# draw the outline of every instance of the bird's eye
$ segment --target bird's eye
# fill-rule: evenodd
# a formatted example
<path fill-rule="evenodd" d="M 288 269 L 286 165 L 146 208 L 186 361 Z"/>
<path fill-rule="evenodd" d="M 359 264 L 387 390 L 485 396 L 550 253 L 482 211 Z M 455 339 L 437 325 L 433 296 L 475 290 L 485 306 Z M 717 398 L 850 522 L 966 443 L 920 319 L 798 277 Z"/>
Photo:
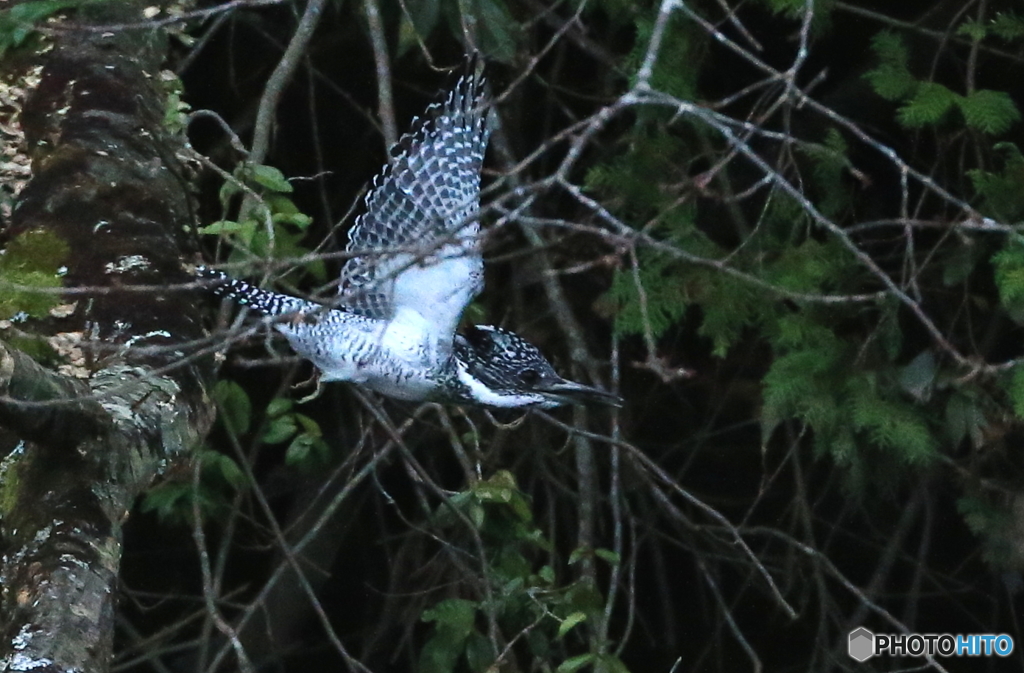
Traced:
<path fill-rule="evenodd" d="M 519 376 L 521 383 L 527 386 L 531 386 L 537 383 L 540 378 L 540 373 L 535 369 L 530 368 L 522 371 Z"/>

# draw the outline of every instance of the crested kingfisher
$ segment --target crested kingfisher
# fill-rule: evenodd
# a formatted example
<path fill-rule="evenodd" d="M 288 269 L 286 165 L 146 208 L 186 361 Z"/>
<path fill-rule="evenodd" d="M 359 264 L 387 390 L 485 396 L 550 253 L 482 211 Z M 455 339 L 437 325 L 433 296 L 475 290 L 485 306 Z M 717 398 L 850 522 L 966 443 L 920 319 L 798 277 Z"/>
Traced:
<path fill-rule="evenodd" d="M 328 306 L 258 288 L 206 267 L 197 267 L 197 276 L 210 282 L 215 293 L 276 319 L 272 325 L 285 336 L 294 351 L 318 367 L 323 381 L 349 381 L 401 400 L 446 402 L 512 408 L 545 407 L 592 402 L 621 406 L 622 400 L 615 394 L 561 378 L 536 347 L 513 332 L 493 326 L 475 326 L 456 332 L 463 310 L 484 286 L 479 221 L 480 173 L 490 132 L 485 79 L 474 71 L 464 74 L 442 102 L 432 105 L 392 149 L 393 159 L 375 179 L 365 201 L 365 211 L 350 229 L 347 250 L 350 256 L 342 268 L 338 297 Z"/>

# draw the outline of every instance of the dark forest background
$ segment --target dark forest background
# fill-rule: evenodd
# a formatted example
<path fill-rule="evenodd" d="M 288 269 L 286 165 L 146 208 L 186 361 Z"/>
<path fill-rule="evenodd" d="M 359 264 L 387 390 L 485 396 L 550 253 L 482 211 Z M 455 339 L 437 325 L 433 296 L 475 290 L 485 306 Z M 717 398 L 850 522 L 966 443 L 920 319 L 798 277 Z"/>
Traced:
<path fill-rule="evenodd" d="M 1024 655 L 963 659 L 878 657 L 859 664 L 847 655 L 847 634 L 860 625 L 879 633 L 1021 633 L 1024 550 L 1024 159 L 1024 7 L 1010 0 L 883 1 L 355 0 L 160 4 L 104 30 L 144 32 L 170 40 L 159 84 L 165 98 L 164 128 L 189 140 L 178 152 L 193 203 L 183 264 L 212 263 L 237 277 L 302 296 L 331 297 L 351 224 L 394 139 L 453 83 L 474 49 L 486 64 L 497 124 L 484 168 L 487 286 L 464 320 L 510 327 L 537 344 L 565 376 L 621 392 L 626 406 L 517 413 L 395 403 L 338 383 L 303 404 L 311 369 L 277 339 L 173 274 L 163 281 L 203 310 L 209 338 L 185 344 L 217 367 L 205 402 L 219 417 L 200 447 L 165 464 L 126 522 L 116 602 L 114 671 L 634 671 L 1022 670 Z M 82 26 L 77 2 L 40 2 L 34 15 L 4 15 L 0 31 L 10 72 Z M 6 322 L 47 310 L 19 293 L 0 303 Z M 8 164 L 6 216 L 23 183 Z M 33 287 L 37 277 L 13 276 L 0 257 L 0 281 Z"/>

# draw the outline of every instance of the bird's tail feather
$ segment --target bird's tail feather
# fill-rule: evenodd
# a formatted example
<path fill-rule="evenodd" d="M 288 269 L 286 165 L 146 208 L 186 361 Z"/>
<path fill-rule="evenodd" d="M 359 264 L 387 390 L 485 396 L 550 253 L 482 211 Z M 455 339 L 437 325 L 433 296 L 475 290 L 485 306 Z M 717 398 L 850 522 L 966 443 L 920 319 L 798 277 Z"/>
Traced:
<path fill-rule="evenodd" d="M 227 298 L 269 316 L 277 316 L 293 313 L 307 312 L 321 308 L 317 304 L 286 295 L 262 289 L 243 281 L 232 278 L 220 271 L 203 266 L 196 266 L 195 271 L 196 277 L 209 283 L 209 287 L 215 295 Z"/>

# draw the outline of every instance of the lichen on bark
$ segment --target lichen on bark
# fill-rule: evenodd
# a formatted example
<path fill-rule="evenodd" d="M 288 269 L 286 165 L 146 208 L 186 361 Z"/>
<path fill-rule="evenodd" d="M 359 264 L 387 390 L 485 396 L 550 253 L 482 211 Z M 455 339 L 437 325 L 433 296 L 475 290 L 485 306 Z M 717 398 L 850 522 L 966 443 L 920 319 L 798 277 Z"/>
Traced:
<path fill-rule="evenodd" d="M 199 303 L 186 291 L 174 291 L 173 283 L 186 281 L 180 262 L 195 253 L 189 232 L 194 225 L 187 175 L 177 158 L 183 140 L 165 128 L 166 95 L 158 79 L 166 41 L 158 28 L 103 30 L 106 24 L 141 24 L 146 2 L 84 4 L 65 27 L 53 31 L 53 49 L 44 56 L 38 84 L 25 103 L 21 119 L 32 173 L 0 238 L 8 246 L 28 236 L 43 236 L 67 252 L 58 276 L 66 294 L 17 328 L 51 344 L 55 361 L 40 364 L 8 344 L 0 329 L 0 448 L 7 448 L 0 499 L 3 556 L 0 560 L 0 659 L 6 670 L 101 671 L 109 668 L 122 525 L 135 500 L 169 460 L 186 454 L 206 432 L 212 419 L 205 384 L 212 368 L 210 359 L 189 357 L 191 344 L 203 335 Z"/>

